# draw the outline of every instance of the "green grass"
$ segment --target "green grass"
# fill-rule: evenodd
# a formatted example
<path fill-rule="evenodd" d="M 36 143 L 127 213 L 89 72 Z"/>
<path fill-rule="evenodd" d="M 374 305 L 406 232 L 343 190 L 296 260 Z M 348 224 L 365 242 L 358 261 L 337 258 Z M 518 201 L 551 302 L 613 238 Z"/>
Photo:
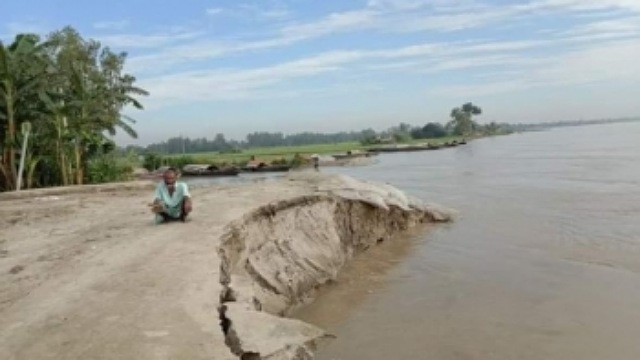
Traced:
<path fill-rule="evenodd" d="M 360 143 L 354 142 L 345 142 L 347 143 L 328 144 L 293 146 L 263 147 L 244 149 L 239 153 L 220 153 L 216 152 L 204 153 L 179 154 L 169 155 L 172 157 L 189 156 L 198 161 L 203 163 L 244 162 L 249 160 L 253 156 L 260 160 L 270 161 L 283 158 L 289 160 L 296 154 L 303 155 L 344 153 L 350 150 L 365 149 Z"/>
<path fill-rule="evenodd" d="M 260 160 L 269 161 L 280 159 L 291 160 L 295 154 L 305 155 L 318 154 L 343 154 L 350 150 L 365 150 L 369 148 L 381 146 L 382 145 L 371 145 L 365 146 L 357 142 L 344 142 L 344 143 L 292 146 L 263 147 L 244 149 L 239 153 L 221 153 L 215 152 L 201 153 L 174 154 L 169 156 L 174 158 L 185 156 L 191 157 L 196 163 L 241 163 L 249 160 L 253 156 Z M 453 140 L 460 140 L 459 136 L 452 136 L 436 139 L 416 139 L 405 143 L 410 144 L 419 144 L 423 143 L 440 144 Z"/>
<path fill-rule="evenodd" d="M 438 145 L 455 140 L 457 141 L 462 140 L 462 136 L 446 136 L 446 137 L 430 139 L 413 139 L 404 143 L 415 145 L 428 143 L 434 145 Z"/>

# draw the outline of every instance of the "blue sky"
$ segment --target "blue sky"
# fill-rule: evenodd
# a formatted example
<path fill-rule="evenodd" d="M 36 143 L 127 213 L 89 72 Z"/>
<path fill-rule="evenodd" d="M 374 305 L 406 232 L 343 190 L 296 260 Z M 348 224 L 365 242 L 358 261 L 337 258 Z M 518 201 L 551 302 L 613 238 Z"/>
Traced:
<path fill-rule="evenodd" d="M 195 1 L 139 0 L 119 1 L 24 0 L 3 2 L 0 38 L 6 41 L 19 32 L 45 33 L 68 25 L 114 49 L 129 53 L 127 68 L 152 95 L 142 100 L 147 110 L 128 113 L 137 119 L 141 145 L 177 135 L 212 137 L 220 131 L 232 138 L 241 138 L 250 131 L 281 131 L 285 132 L 358 130 L 367 127 L 382 129 L 404 122 L 415 124 L 446 121 L 451 108 L 471 100 L 485 110 L 479 121 L 531 122 L 639 115 L 640 68 L 640 0 L 329 0 Z M 122 137 L 117 139 L 123 144 L 135 142 Z"/>

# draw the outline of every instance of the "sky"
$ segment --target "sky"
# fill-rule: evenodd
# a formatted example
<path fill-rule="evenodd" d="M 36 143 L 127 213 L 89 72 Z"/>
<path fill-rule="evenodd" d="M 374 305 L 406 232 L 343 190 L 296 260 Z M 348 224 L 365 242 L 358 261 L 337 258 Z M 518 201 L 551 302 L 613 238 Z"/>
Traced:
<path fill-rule="evenodd" d="M 24 0 L 1 2 L 0 39 L 7 41 L 20 32 L 48 33 L 70 24 L 86 38 L 98 39 L 103 45 L 128 54 L 125 70 L 138 78 L 137 84 L 151 93 L 142 99 L 144 111 L 127 110 L 127 114 L 137 119 L 138 140 L 117 136 L 119 144 L 147 144 L 175 136 L 210 137 L 222 132 L 229 138 L 242 139 L 248 132 L 261 131 L 292 133 L 304 131 L 331 132 L 372 128 L 380 130 L 405 122 L 415 125 L 447 121 L 451 109 L 468 101 L 481 106 L 484 114 L 476 119 L 483 124 L 491 121 L 521 123 L 637 116 L 640 88 L 640 0 L 266 0 L 258 1 L 228 0 L 135 0 L 121 1 Z"/>

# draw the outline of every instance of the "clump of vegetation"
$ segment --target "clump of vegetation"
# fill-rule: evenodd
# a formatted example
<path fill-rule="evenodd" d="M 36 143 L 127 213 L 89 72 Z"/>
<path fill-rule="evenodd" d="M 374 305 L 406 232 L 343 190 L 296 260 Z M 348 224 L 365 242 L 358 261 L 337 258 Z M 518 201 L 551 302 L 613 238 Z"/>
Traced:
<path fill-rule="evenodd" d="M 451 114 L 452 120 L 446 126 L 453 135 L 464 136 L 469 136 L 480 129 L 480 125 L 473 120 L 473 116 L 482 114 L 482 109 L 472 103 L 466 103 L 459 107 L 452 109 Z"/>
<path fill-rule="evenodd" d="M 124 170 L 114 164 L 115 159 L 109 156 L 116 146 L 106 137 L 120 130 L 135 138 L 137 134 L 131 126 L 135 121 L 121 112 L 127 105 L 141 110 L 143 105 L 134 97 L 149 95 L 146 91 L 135 86 L 136 78 L 123 72 L 126 54 L 113 52 L 108 48 L 103 48 L 99 42 L 85 39 L 70 26 L 49 35 L 44 41 L 36 34 L 20 34 L 9 44 L 0 43 L 0 191 L 16 189 L 18 176 L 19 150 L 24 135 L 21 130 L 26 123 L 32 124 L 30 145 L 25 154 L 29 162 L 25 168 L 27 187 L 82 184 L 89 182 L 103 182 L 118 177 L 114 172 Z"/>
<path fill-rule="evenodd" d="M 414 139 L 429 139 L 442 138 L 450 135 L 449 134 L 443 125 L 439 123 L 435 123 L 431 122 L 432 123 L 427 123 L 424 127 L 420 128 L 419 127 L 415 128 L 411 131 L 411 134 Z"/>
<path fill-rule="evenodd" d="M 166 159 L 166 165 L 180 170 L 185 166 L 189 164 L 193 164 L 196 163 L 196 162 L 192 156 L 186 155 L 182 155 L 184 156 L 176 157 L 170 157 Z"/>
<path fill-rule="evenodd" d="M 289 163 L 289 165 L 295 168 L 296 167 L 304 166 L 304 165 L 308 164 L 308 159 L 307 159 L 298 153 L 296 153 L 293 157 Z"/>
<path fill-rule="evenodd" d="M 381 137 L 374 136 L 370 136 L 365 138 L 360 141 L 360 144 L 364 146 L 377 145 L 381 144 L 382 142 L 383 141 L 379 138 Z"/>
<path fill-rule="evenodd" d="M 102 183 L 123 181 L 130 180 L 134 169 L 133 164 L 125 159 L 119 157 L 112 153 L 107 154 L 101 154 L 94 157 L 88 162 L 87 171 L 87 176 L 90 183 Z"/>
<path fill-rule="evenodd" d="M 155 170 L 163 165 L 163 158 L 161 155 L 154 153 L 149 153 L 144 155 L 143 166 L 146 170 L 151 171 Z"/>
<path fill-rule="evenodd" d="M 160 155 L 155 153 L 149 153 L 144 156 L 143 167 L 149 171 L 153 171 L 163 166 L 168 166 L 173 167 L 180 170 L 186 166 L 186 165 L 200 163 L 202 162 L 190 155 L 185 155 L 177 157 L 165 156 Z M 208 163 L 213 164 L 213 162 L 205 162 Z"/>
<path fill-rule="evenodd" d="M 290 162 L 283 158 L 279 158 L 281 159 L 276 159 L 272 161 L 271 160 L 271 164 L 276 165 L 286 165 Z"/>

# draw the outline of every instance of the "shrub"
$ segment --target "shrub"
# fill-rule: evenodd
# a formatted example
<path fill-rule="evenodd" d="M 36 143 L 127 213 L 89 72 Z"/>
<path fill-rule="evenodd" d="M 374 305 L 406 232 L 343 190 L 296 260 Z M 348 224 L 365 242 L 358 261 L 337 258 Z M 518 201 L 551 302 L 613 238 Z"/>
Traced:
<path fill-rule="evenodd" d="M 298 153 L 297 152 L 289 163 L 293 168 L 298 167 L 307 164 L 308 160 L 306 159 Z"/>
<path fill-rule="evenodd" d="M 133 171 L 133 166 L 129 161 L 125 161 L 125 159 L 119 159 L 113 154 L 98 154 L 89 161 L 87 165 L 87 176 L 89 183 L 103 183 L 129 180 Z"/>
<path fill-rule="evenodd" d="M 163 159 L 161 155 L 154 153 L 148 153 L 144 155 L 143 167 L 149 171 L 153 171 L 162 166 L 163 164 Z"/>

